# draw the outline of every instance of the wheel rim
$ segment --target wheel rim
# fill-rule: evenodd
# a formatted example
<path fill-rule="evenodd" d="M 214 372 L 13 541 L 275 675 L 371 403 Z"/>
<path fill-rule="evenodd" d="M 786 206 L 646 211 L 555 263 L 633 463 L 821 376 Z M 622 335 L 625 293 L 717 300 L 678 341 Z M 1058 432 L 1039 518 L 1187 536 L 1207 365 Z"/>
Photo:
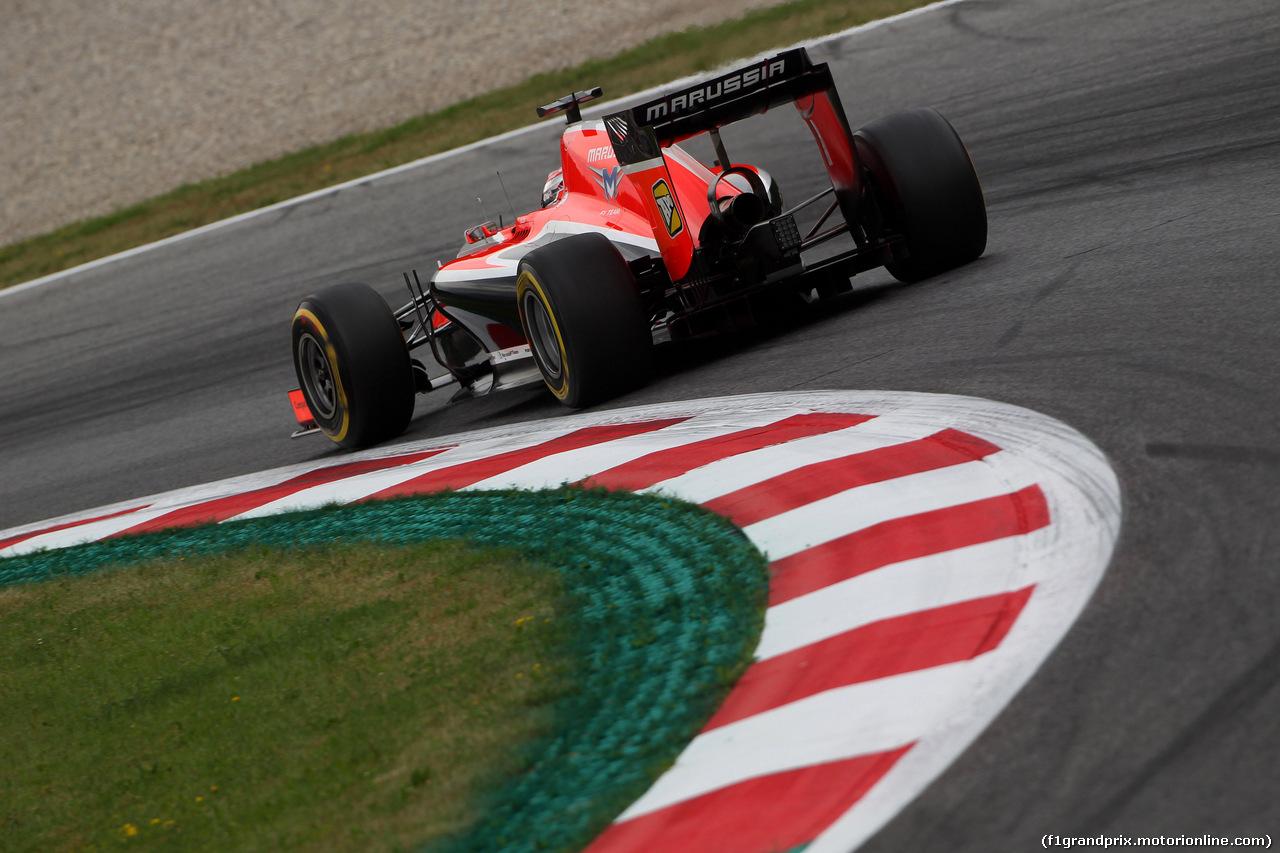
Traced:
<path fill-rule="evenodd" d="M 548 378 L 555 380 L 561 377 L 563 369 L 559 339 L 552 319 L 544 304 L 529 290 L 524 297 L 524 314 L 529 328 L 530 342 Z"/>
<path fill-rule="evenodd" d="M 299 340 L 299 364 L 304 386 L 304 390 L 313 414 L 323 419 L 331 419 L 337 411 L 337 388 L 332 366 L 323 345 L 311 333 L 304 333 Z"/>

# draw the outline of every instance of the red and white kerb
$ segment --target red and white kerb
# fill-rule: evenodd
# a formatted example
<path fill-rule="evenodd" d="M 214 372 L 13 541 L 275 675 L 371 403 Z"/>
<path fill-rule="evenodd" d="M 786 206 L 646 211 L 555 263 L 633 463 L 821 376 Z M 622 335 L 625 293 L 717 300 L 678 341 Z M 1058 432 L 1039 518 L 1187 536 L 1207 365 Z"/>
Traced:
<path fill-rule="evenodd" d="M 304 465 L 175 492 L 0 533 L 0 556 L 147 530 L 438 489 L 543 488 L 573 482 L 676 495 L 728 516 L 768 556 L 773 573 L 767 618 L 754 662 L 712 719 L 665 774 L 588 848 L 589 852 L 762 853 L 805 847 L 806 853 L 845 853 L 863 842 L 939 775 L 993 721 L 1069 629 L 1105 570 L 1120 526 L 1118 481 L 1098 449 L 1069 427 L 1032 411 L 974 398 L 880 392 L 816 392 L 704 400 L 565 417 L 354 454 L 338 465 Z"/>

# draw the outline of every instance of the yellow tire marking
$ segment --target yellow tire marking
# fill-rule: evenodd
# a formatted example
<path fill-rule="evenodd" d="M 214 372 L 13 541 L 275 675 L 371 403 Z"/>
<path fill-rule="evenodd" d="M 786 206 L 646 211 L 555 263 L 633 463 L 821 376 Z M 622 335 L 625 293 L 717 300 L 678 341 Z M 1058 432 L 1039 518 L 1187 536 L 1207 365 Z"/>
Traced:
<path fill-rule="evenodd" d="M 336 351 L 324 326 L 311 310 L 299 307 L 295 315 L 295 320 L 300 317 L 312 324 L 322 339 L 337 393 L 337 414 L 341 416 L 340 429 L 335 433 L 322 426 L 324 433 L 337 443 L 344 440 L 350 428 L 349 406 L 338 368 L 338 361 Z"/>
<path fill-rule="evenodd" d="M 555 334 L 560 355 L 561 375 L 560 388 L 554 387 L 543 377 L 548 387 L 558 398 L 563 400 L 567 397 L 569 386 L 569 368 L 567 354 L 557 318 L 551 308 L 551 304 L 543 288 L 533 273 L 528 269 L 522 270 L 517 282 L 517 296 L 518 304 L 523 302 L 525 292 L 530 286 L 534 289 L 541 302 L 550 320 Z M 529 335 L 531 342 L 534 335 Z"/>

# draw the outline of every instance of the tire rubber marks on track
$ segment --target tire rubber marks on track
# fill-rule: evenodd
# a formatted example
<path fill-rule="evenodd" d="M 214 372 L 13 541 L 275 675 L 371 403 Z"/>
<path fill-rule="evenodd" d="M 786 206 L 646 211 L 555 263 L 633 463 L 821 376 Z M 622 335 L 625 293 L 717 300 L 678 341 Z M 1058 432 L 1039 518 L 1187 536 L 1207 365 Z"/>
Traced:
<path fill-rule="evenodd" d="M 1108 555 L 1118 526 L 1118 491 L 1100 453 L 1072 431 L 1035 413 L 978 400 L 905 394 L 822 392 L 671 404 L 501 428 L 321 467 L 261 485 L 282 473 L 159 496 L 149 505 L 0 538 L 10 552 L 71 544 L 84 524 L 83 539 L 365 499 L 444 489 L 538 487 L 566 482 L 673 494 L 728 516 L 772 559 L 773 582 L 758 656 L 722 707 L 671 768 L 588 849 L 592 853 L 650 850 L 756 853 L 812 844 L 811 852 L 850 849 L 915 796 L 999 711 L 1070 624 L 1105 568 L 1105 557 L 1074 580 L 1064 566 L 1063 528 L 1093 519 L 1096 506 L 1116 508 L 1084 553 Z"/>

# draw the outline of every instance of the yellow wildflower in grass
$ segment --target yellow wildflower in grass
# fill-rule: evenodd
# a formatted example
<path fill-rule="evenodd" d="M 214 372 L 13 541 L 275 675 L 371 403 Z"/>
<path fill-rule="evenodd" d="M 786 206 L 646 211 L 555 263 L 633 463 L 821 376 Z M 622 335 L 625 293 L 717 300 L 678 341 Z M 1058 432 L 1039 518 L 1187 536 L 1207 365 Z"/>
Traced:
<path fill-rule="evenodd" d="M 137 827 L 127 822 L 122 828 L 123 834 L 128 837 L 132 837 L 137 835 L 138 831 Z"/>

